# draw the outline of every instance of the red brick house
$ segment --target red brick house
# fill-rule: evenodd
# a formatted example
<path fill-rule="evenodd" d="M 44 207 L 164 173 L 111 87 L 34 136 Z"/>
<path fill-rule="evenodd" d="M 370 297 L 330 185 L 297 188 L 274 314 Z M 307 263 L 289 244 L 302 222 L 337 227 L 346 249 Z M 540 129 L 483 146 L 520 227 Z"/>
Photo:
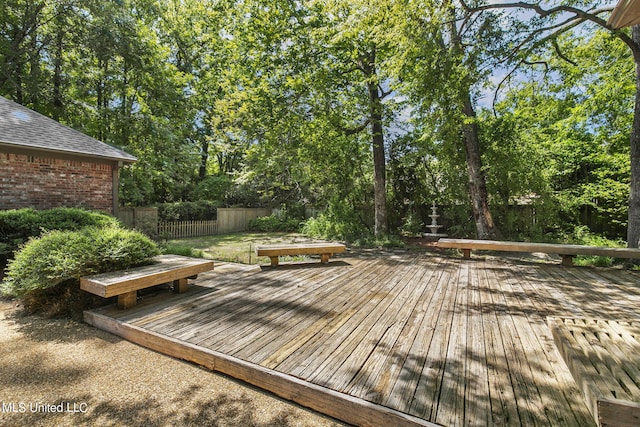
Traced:
<path fill-rule="evenodd" d="M 135 162 L 136 158 L 122 151 L 61 124 L 21 105 L 0 96 L 0 210 L 30 207 L 41 209 L 57 207 L 83 207 L 116 214 L 118 206 L 119 168 L 126 164 Z"/>

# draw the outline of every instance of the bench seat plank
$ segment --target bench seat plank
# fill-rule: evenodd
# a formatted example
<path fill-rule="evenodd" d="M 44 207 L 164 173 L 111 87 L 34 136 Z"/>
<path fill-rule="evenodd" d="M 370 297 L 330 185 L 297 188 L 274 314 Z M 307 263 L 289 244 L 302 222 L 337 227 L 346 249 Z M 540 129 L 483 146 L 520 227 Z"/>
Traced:
<path fill-rule="evenodd" d="M 257 256 L 268 256 L 271 260 L 271 265 L 278 265 L 278 256 L 284 256 L 307 255 L 321 255 L 321 263 L 327 263 L 333 254 L 344 252 L 346 249 L 345 245 L 337 243 L 305 243 L 303 244 L 286 244 L 278 245 L 258 246 L 255 251 Z"/>
<path fill-rule="evenodd" d="M 462 249 L 465 253 L 465 257 L 468 257 L 471 250 L 486 250 L 501 251 L 524 252 L 538 252 L 562 255 L 565 258 L 570 258 L 577 255 L 604 256 L 616 258 L 629 259 L 640 259 L 640 249 L 632 248 L 625 248 L 603 247 L 575 245 L 521 242 L 481 240 L 463 239 L 440 239 L 437 244 L 438 247 L 443 248 Z"/>
<path fill-rule="evenodd" d="M 154 258 L 155 264 L 138 267 L 120 271 L 105 273 L 81 278 L 80 285 L 81 289 L 105 298 L 128 293 L 141 289 L 190 277 L 209 270 L 213 269 L 213 261 L 174 255 L 162 255 Z"/>

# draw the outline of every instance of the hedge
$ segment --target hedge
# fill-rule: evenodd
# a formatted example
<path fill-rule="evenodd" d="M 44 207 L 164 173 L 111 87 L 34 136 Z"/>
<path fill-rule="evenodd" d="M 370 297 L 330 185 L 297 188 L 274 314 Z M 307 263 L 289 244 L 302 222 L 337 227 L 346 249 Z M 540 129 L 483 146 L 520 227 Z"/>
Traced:
<path fill-rule="evenodd" d="M 15 251 L 30 238 L 38 236 L 48 230 L 78 230 L 90 226 L 102 227 L 119 225 L 119 220 L 105 213 L 90 211 L 78 208 L 57 208 L 39 211 L 31 208 L 13 210 L 0 211 L 0 264 L 10 258 Z"/>
<path fill-rule="evenodd" d="M 154 242 L 139 232 L 122 228 L 118 226 L 111 225 L 106 227 L 87 227 L 78 231 L 51 231 L 30 240 L 16 253 L 14 259 L 9 262 L 6 276 L 0 287 L 0 292 L 8 296 L 21 297 L 31 292 L 49 289 L 65 283 L 79 284 L 79 277 L 105 272 L 118 270 L 145 263 L 152 257 L 160 253 Z"/>

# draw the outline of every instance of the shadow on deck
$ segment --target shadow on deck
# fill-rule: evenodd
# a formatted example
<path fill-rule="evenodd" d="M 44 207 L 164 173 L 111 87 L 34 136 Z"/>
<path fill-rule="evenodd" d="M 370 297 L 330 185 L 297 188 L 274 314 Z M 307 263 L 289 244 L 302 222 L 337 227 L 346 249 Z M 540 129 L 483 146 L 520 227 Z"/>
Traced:
<path fill-rule="evenodd" d="M 640 292 L 637 273 L 611 269 L 567 268 L 556 265 L 517 262 L 491 257 L 467 260 L 422 254 L 396 253 L 372 257 L 344 257 L 321 267 L 317 264 L 285 265 L 275 268 L 224 265 L 202 276 L 187 294 L 151 296 L 133 309 L 122 311 L 109 307 L 84 313 L 86 322 L 149 348 L 224 373 L 341 420 L 358 425 L 573 425 L 596 425 L 593 417 L 554 342 L 547 320 L 547 316 L 625 321 L 639 320 Z"/>

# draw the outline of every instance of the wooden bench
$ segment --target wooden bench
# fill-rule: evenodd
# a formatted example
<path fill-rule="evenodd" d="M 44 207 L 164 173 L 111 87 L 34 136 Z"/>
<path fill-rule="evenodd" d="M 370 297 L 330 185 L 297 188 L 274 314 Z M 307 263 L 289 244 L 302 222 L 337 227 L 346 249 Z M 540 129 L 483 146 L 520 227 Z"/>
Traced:
<path fill-rule="evenodd" d="M 598 256 L 602 256 L 625 259 L 640 259 L 640 249 L 630 248 L 623 248 L 601 247 L 574 245 L 520 242 L 480 240 L 459 239 L 440 239 L 436 245 L 440 248 L 462 249 L 465 258 L 470 258 L 472 249 L 473 250 L 509 251 L 514 252 L 539 252 L 553 254 L 559 254 L 562 258 L 562 264 L 566 266 L 572 266 L 574 257 L 578 255 Z"/>
<path fill-rule="evenodd" d="M 200 273 L 214 269 L 213 261 L 174 255 L 162 255 L 154 258 L 154 264 L 118 271 L 100 274 L 81 278 L 80 283 L 81 289 L 105 298 L 117 296 L 117 306 L 121 309 L 133 307 L 136 303 L 138 290 L 161 284 L 173 282 L 174 292 L 183 294 L 188 288 L 188 278 L 194 278 Z"/>
<path fill-rule="evenodd" d="M 260 246 L 256 247 L 255 251 L 257 256 L 268 256 L 271 260 L 271 266 L 277 266 L 279 263 L 279 256 L 314 255 L 320 255 L 321 259 L 321 263 L 327 263 L 332 255 L 346 251 L 345 245 L 334 243 L 305 243 L 303 244 L 296 244 L 276 245 Z"/>

